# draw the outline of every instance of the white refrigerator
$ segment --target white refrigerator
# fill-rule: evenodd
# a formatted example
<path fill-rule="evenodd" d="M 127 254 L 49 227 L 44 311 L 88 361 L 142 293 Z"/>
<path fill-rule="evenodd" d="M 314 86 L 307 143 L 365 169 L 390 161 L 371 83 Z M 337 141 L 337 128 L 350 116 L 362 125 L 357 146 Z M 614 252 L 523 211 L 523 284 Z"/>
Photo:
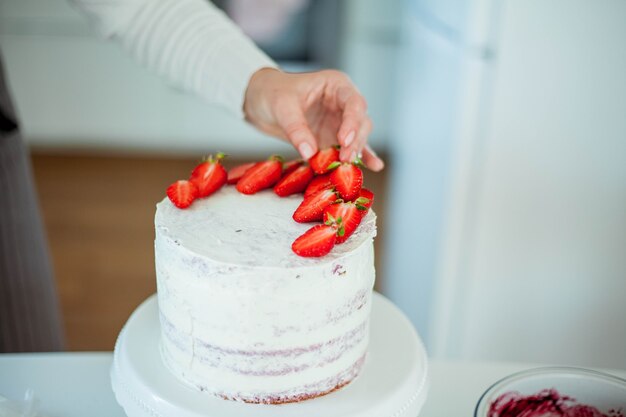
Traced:
<path fill-rule="evenodd" d="M 384 290 L 410 317 L 425 341 L 431 356 L 451 359 L 510 360 L 539 363 L 626 368 L 626 2 L 617 0 L 586 1 L 578 0 L 432 1 L 406 1 L 402 15 L 402 36 L 394 130 L 389 142 L 393 162 L 385 233 L 388 242 Z"/>

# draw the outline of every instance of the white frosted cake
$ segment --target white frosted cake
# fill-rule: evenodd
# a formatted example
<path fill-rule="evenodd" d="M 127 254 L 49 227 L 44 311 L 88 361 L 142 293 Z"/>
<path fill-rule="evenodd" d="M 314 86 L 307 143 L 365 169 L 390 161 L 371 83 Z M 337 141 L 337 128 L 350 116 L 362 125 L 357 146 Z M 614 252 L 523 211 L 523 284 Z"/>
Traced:
<path fill-rule="evenodd" d="M 270 189 L 251 196 L 239 194 L 234 187 L 225 187 L 208 198 L 197 200 L 189 209 L 179 210 L 166 198 L 157 205 L 155 251 L 161 331 L 161 355 L 166 366 L 180 381 L 194 388 L 228 399 L 257 403 L 279 403 L 299 401 L 326 394 L 347 384 L 357 376 L 364 362 L 368 344 L 371 295 L 375 277 L 373 239 L 376 233 L 375 215 L 371 210 L 351 237 L 322 258 L 302 258 L 292 252 L 291 243 L 313 225 L 293 222 L 292 214 L 302 200 L 302 195 L 279 199 Z"/>

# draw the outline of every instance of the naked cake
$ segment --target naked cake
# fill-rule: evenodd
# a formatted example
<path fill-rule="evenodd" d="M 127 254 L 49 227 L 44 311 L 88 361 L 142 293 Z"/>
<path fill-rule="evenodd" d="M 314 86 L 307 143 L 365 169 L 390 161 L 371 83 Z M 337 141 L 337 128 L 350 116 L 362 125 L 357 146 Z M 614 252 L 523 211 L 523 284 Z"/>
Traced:
<path fill-rule="evenodd" d="M 325 256 L 317 258 L 302 258 L 290 250 L 292 242 L 312 225 L 296 223 L 291 216 L 302 201 L 301 194 L 280 198 L 269 189 L 250 195 L 241 194 L 233 187 L 223 187 L 209 198 L 197 200 L 191 207 L 181 211 L 166 198 L 158 204 L 155 219 L 155 255 L 159 311 L 161 326 L 160 347 L 163 363 L 181 382 L 195 389 L 228 399 L 254 403 L 282 403 L 300 401 L 326 394 L 342 387 L 357 377 L 365 361 L 368 343 L 371 296 L 375 277 L 373 239 L 376 233 L 376 216 L 370 209 L 352 236 Z"/>

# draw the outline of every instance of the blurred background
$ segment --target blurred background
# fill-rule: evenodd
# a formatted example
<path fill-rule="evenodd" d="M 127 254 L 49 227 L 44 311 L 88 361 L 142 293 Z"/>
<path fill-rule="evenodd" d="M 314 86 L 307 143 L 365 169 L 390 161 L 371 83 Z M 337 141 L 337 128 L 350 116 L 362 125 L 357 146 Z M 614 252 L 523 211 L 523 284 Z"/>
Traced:
<path fill-rule="evenodd" d="M 216 2 L 265 50 L 287 70 L 298 71 L 332 67 L 346 71 L 367 98 L 375 129 L 369 142 L 387 161 L 386 171 L 365 178 L 378 197 L 375 206 L 380 218 L 376 245 L 377 289 L 392 299 L 416 326 L 432 357 L 452 359 L 510 360 L 626 369 L 626 0 L 414 0 L 410 1 L 338 0 L 224 0 Z M 263 136 L 224 111 L 172 87 L 131 60 L 118 45 L 97 38 L 82 17 L 64 0 L 1 0 L 0 5 L 0 47 L 32 160 L 54 264 L 69 350 L 111 350 L 119 330 L 134 308 L 155 289 L 153 246 L 153 208 L 171 181 L 185 176 L 201 156 L 219 150 L 232 154 L 231 164 L 265 157 L 272 153 L 295 156 L 289 145 Z"/>

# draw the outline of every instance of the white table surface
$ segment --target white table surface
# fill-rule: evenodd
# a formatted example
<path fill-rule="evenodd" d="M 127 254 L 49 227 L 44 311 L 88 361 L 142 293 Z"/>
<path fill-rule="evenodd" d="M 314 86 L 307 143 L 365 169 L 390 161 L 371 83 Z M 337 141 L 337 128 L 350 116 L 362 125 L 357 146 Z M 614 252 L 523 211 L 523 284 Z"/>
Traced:
<path fill-rule="evenodd" d="M 40 411 L 50 417 L 76 417 L 80 416 L 99 417 L 124 417 L 124 412 L 116 402 L 110 384 L 109 373 L 112 357 L 112 352 L 98 353 L 5 354 L 0 354 L 0 395 L 10 399 L 22 399 L 26 389 L 31 388 L 40 402 Z M 472 416 L 475 404 L 484 390 L 494 382 L 511 373 L 537 366 L 528 364 L 485 362 L 452 362 L 433 360 L 429 363 L 430 383 L 430 393 L 419 417 L 458 416 Z M 626 378 L 626 370 L 608 370 L 612 374 Z"/>

